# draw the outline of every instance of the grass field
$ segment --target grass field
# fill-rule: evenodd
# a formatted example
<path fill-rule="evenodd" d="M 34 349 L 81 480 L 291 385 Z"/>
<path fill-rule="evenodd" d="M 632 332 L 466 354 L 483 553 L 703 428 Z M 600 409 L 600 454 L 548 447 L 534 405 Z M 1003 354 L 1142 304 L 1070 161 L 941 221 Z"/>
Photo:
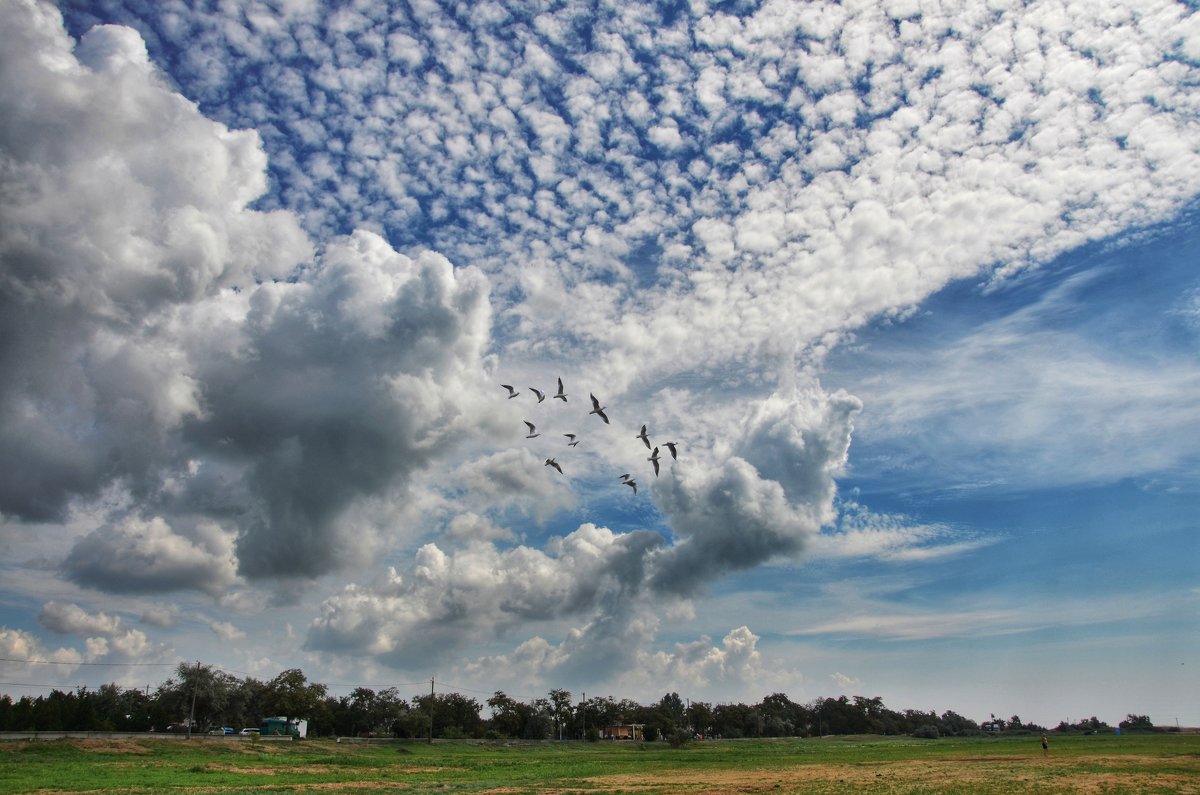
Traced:
<path fill-rule="evenodd" d="M 189 741 L 121 740 L 16 741 L 0 743 L 0 793 L 284 793 L 288 792 L 525 793 L 787 793 L 1200 793 L 1200 734 L 1052 736 L 1050 756 L 1043 757 L 1038 737 L 921 740 L 877 737 L 695 742 L 678 749 L 663 743 L 434 744 L 372 745 L 316 740 L 282 743 L 197 739 Z"/>

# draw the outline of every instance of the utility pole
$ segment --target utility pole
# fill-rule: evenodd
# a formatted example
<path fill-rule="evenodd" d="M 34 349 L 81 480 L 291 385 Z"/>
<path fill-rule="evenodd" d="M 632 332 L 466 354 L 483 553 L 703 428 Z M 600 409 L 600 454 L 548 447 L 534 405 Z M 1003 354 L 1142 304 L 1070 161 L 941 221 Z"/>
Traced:
<path fill-rule="evenodd" d="M 434 677 L 431 676 L 431 686 L 429 716 L 429 744 L 433 745 L 434 709 L 435 700 L 434 689 Z"/>
<path fill-rule="evenodd" d="M 586 692 L 581 692 L 582 700 L 582 718 L 583 730 L 582 739 L 587 740 L 586 727 L 586 722 L 587 716 L 586 711 L 587 707 Z"/>
<path fill-rule="evenodd" d="M 187 731 L 187 739 L 191 739 L 195 710 L 200 669 L 200 662 L 196 661 L 196 667 L 197 677 L 193 684 L 193 693 Z"/>

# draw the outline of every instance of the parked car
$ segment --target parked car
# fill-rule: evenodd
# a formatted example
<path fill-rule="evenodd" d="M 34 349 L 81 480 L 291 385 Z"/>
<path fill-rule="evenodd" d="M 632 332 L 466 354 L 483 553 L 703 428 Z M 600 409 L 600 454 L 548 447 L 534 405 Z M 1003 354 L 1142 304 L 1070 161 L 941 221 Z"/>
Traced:
<path fill-rule="evenodd" d="M 210 729 L 208 733 L 211 735 L 232 735 L 236 734 L 236 730 L 231 727 L 215 727 Z"/>
<path fill-rule="evenodd" d="M 258 728 L 252 728 L 248 727 L 244 728 L 239 733 L 246 736 L 251 735 L 258 735 L 260 732 Z"/>

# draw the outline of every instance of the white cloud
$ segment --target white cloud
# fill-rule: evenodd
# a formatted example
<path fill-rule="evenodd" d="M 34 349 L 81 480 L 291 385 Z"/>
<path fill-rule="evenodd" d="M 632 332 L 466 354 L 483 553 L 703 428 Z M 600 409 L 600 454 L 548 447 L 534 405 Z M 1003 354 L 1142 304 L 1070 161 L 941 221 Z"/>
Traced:
<path fill-rule="evenodd" d="M 931 350 L 900 354 L 854 387 L 868 407 L 859 423 L 865 438 L 895 448 L 894 471 L 916 464 L 923 471 L 940 469 L 939 460 L 954 460 L 953 469 L 936 477 L 948 483 L 999 483 L 1007 486 L 1097 483 L 1138 476 L 1169 475 L 1189 465 L 1196 452 L 1192 438 L 1177 429 L 1200 424 L 1200 412 L 1191 398 L 1200 387 L 1200 371 L 1184 358 L 1147 350 L 1133 358 L 1112 339 L 1128 321 L 1123 317 L 1106 318 L 1100 308 L 1092 309 L 1092 325 L 1076 330 L 1058 328 L 1058 317 L 1093 303 L 1086 298 L 1104 276 L 1103 268 L 1067 279 L 1029 306 L 978 326 L 969 333 Z"/>
<path fill-rule="evenodd" d="M 55 632 L 66 634 L 104 635 L 109 636 L 119 633 L 124 627 L 121 617 L 104 613 L 90 613 L 74 603 L 64 603 L 56 601 L 51 601 L 44 604 L 38 616 L 38 620 L 41 625 Z"/>
<path fill-rule="evenodd" d="M 215 635 L 223 641 L 228 642 L 243 640 L 247 637 L 246 632 L 229 622 L 217 621 L 208 621 L 208 625 Z"/>
<path fill-rule="evenodd" d="M 342 592 L 326 599 L 309 629 L 306 648 L 343 653 L 350 649 L 382 658 L 395 666 L 408 667 L 430 655 L 442 655 L 467 642 L 521 623 L 595 612 L 600 605 L 611 605 L 623 593 L 634 593 L 641 585 L 647 552 L 660 543 L 658 535 L 647 533 L 616 534 L 607 529 L 586 524 L 564 537 L 552 539 L 545 553 L 522 545 L 505 551 L 479 541 L 451 554 L 430 543 L 418 550 L 411 568 L 402 574 L 390 567 L 386 576 L 367 586 L 349 585 Z"/>
<path fill-rule="evenodd" d="M 85 659 L 76 649 L 61 648 L 52 650 L 44 647 L 37 637 L 23 630 L 0 627 L 0 658 L 0 674 L 21 681 L 26 681 L 35 676 L 39 678 L 47 672 L 54 678 L 70 676 Z M 58 664 L 51 666 L 41 666 L 36 663 L 50 661 Z"/>
<path fill-rule="evenodd" d="M 841 512 L 836 528 L 826 528 L 812 540 L 808 551 L 813 558 L 875 559 L 896 562 L 935 561 L 975 551 L 998 542 L 996 537 L 972 538 L 946 525 L 914 522 L 907 516 L 877 514 L 852 501 L 845 501 L 839 507 Z"/>
<path fill-rule="evenodd" d="M 64 561 L 64 571 L 69 578 L 82 585 L 118 593 L 158 593 L 189 589 L 217 595 L 237 580 L 233 536 L 214 524 L 202 523 L 195 527 L 191 537 L 177 532 L 160 516 L 145 520 L 129 516 L 119 524 L 99 528 L 77 542 Z"/>

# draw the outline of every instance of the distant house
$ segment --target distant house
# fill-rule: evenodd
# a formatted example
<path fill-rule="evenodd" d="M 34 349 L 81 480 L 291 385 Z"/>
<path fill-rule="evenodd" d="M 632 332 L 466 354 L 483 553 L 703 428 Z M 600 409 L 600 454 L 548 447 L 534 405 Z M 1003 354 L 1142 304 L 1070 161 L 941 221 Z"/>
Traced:
<path fill-rule="evenodd" d="M 641 740 L 645 737 L 643 733 L 644 728 L 644 724 L 617 724 L 607 726 L 602 728 L 600 733 L 601 739 L 620 740 Z"/>
<path fill-rule="evenodd" d="M 1006 722 L 1003 720 L 993 720 L 981 723 L 980 727 L 984 732 L 991 733 L 998 733 L 1003 731 L 1006 727 Z"/>

